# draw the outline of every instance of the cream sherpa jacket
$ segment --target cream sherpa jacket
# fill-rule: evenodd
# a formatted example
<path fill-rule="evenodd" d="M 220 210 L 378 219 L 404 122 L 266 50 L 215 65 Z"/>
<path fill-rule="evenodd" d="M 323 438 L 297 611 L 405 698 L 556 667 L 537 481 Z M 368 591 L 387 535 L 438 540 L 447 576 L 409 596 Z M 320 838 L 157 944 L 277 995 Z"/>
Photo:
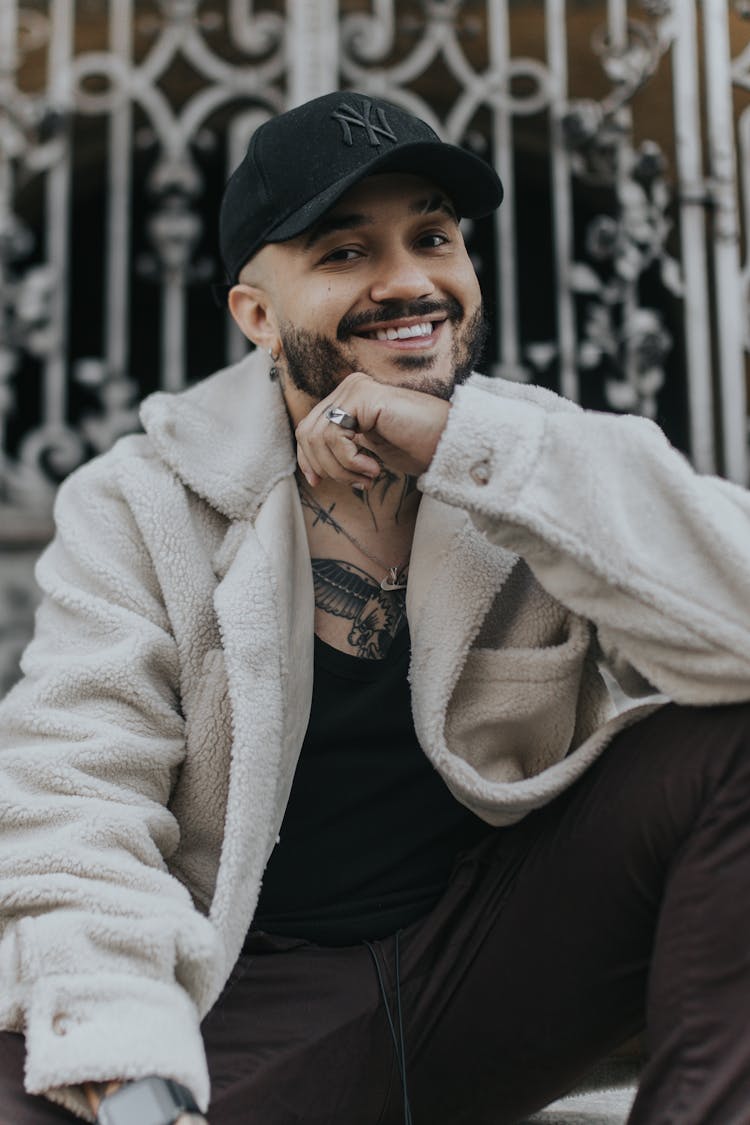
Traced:
<path fill-rule="evenodd" d="M 142 407 L 146 434 L 130 437 L 70 477 L 58 493 L 56 537 L 37 565 L 45 596 L 23 665 L 25 677 L 0 706 L 0 1025 L 27 1033 L 27 1090 L 43 1093 L 88 1116 L 76 1082 L 159 1073 L 185 1082 L 206 1108 L 209 1089 L 199 1021 L 213 1005 L 239 953 L 255 906 L 263 870 L 277 837 L 308 718 L 312 684 L 313 588 L 304 524 L 294 479 L 294 450 L 283 402 L 260 354 L 177 396 L 154 394 Z M 457 798 L 492 824 L 508 824 L 548 801 L 582 773 L 618 729 L 644 712 L 640 707 L 615 716 L 596 662 L 605 655 L 626 685 L 650 685 L 678 702 L 709 704 L 750 699 L 750 500 L 744 490 L 718 479 L 699 478 L 647 420 L 588 413 L 540 389 L 476 377 L 458 392 L 433 463 L 424 477 L 407 598 L 413 648 L 411 676 L 415 722 L 422 748 Z"/>

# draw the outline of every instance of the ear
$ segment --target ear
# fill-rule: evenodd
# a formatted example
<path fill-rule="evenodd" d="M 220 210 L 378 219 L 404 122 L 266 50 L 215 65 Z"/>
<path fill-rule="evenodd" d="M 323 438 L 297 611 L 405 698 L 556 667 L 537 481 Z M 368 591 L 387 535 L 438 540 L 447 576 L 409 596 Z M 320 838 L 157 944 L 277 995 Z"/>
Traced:
<path fill-rule="evenodd" d="M 280 348 L 280 340 L 276 318 L 267 293 L 261 288 L 244 283 L 238 283 L 230 290 L 228 300 L 230 312 L 241 331 L 250 341 L 267 351 L 277 354 Z"/>

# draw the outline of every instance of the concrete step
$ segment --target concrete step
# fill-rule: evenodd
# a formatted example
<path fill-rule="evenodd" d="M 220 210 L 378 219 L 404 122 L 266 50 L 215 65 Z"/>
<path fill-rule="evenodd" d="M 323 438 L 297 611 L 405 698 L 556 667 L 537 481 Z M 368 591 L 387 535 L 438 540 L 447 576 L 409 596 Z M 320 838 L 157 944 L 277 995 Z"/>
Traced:
<path fill-rule="evenodd" d="M 518 1125 L 625 1125 L 636 1091 L 634 1086 L 619 1089 L 592 1091 L 572 1095 L 560 1100 Z"/>

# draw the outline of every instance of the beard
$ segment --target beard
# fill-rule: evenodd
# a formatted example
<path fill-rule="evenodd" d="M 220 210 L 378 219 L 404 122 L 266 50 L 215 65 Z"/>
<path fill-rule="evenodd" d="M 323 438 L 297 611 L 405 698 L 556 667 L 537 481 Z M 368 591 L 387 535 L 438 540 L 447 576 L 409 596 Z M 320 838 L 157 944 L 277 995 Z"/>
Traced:
<path fill-rule="evenodd" d="M 389 362 L 409 376 L 395 385 L 449 400 L 456 386 L 466 381 L 481 357 L 488 333 L 488 323 L 481 305 L 466 321 L 463 308 L 457 300 L 450 298 L 444 301 L 391 302 L 382 306 L 374 313 L 362 313 L 341 319 L 336 340 L 286 323 L 280 327 L 280 335 L 283 347 L 285 373 L 295 387 L 317 401 L 327 397 L 346 376 L 356 370 L 364 370 L 347 340 L 361 327 L 371 328 L 377 324 L 406 317 L 419 317 L 426 320 L 443 313 L 454 327 L 454 337 L 451 350 L 450 373 L 438 376 L 433 370 L 439 360 L 439 356 L 405 353 L 390 357 Z M 365 372 L 377 379 L 375 371 Z"/>

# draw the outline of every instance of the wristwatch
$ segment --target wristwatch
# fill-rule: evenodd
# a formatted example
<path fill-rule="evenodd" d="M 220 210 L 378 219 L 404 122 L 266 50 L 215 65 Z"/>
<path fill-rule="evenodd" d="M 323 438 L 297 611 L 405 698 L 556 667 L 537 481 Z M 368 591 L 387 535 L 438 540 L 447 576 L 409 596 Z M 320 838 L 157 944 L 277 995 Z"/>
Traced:
<path fill-rule="evenodd" d="M 150 1076 L 126 1084 L 102 1099 L 97 1116 L 98 1125 L 173 1125 L 183 1113 L 201 1113 L 189 1089 L 174 1081 L 156 1076 Z"/>

